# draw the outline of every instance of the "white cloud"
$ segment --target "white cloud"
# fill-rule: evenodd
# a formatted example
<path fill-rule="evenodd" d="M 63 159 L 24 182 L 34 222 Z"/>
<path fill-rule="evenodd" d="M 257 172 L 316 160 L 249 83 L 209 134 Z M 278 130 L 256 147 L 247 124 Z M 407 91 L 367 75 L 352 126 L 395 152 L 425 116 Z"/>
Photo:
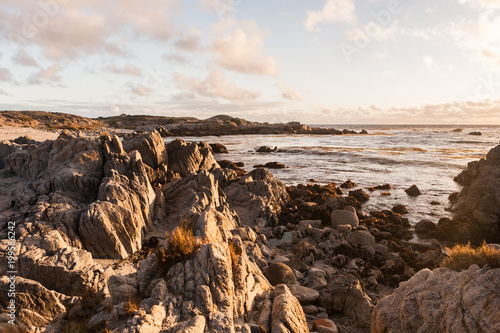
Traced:
<path fill-rule="evenodd" d="M 141 96 L 141 97 L 146 96 L 148 96 L 153 90 L 152 88 L 141 85 L 139 85 L 137 86 L 132 88 L 131 91 L 134 95 Z"/>
<path fill-rule="evenodd" d="M 172 63 L 176 63 L 186 65 L 190 63 L 191 62 L 189 58 L 183 55 L 176 53 L 169 53 L 171 54 L 166 54 L 162 55 L 162 57 L 163 59 Z"/>
<path fill-rule="evenodd" d="M 260 94 L 260 93 L 248 90 L 238 87 L 235 83 L 227 81 L 222 72 L 217 70 L 212 70 L 206 79 L 202 81 L 200 79 L 187 77 L 180 74 L 174 74 L 174 80 L 177 87 L 182 90 L 196 94 L 201 96 L 225 99 L 237 103 L 245 102 L 256 99 Z"/>
<path fill-rule="evenodd" d="M 281 91 L 283 99 L 284 98 L 290 100 L 296 100 L 301 101 L 304 99 L 303 98 L 293 87 L 288 85 L 284 83 L 278 83 L 277 86 Z"/>
<path fill-rule="evenodd" d="M 28 79 L 28 83 L 31 84 L 40 85 L 46 83 L 52 83 L 59 82 L 63 79 L 60 75 L 61 70 L 62 72 L 62 68 L 59 64 L 54 64 L 31 75 Z"/>
<path fill-rule="evenodd" d="M 31 67 L 38 67 L 38 64 L 36 60 L 25 52 L 24 50 L 19 50 L 13 57 L 14 62 L 24 66 Z"/>
<path fill-rule="evenodd" d="M 5 90 L 0 89 L 0 95 L 8 96 L 12 96 L 11 95 L 4 91 Z"/>
<path fill-rule="evenodd" d="M 321 31 L 318 25 L 323 22 L 343 22 L 351 24 L 355 24 L 357 22 L 357 18 L 355 12 L 355 6 L 353 0 L 327 0 L 327 2 L 321 11 L 308 11 L 307 16 L 304 22 L 304 27 L 309 31 Z"/>
<path fill-rule="evenodd" d="M 115 74 L 123 74 L 133 76 L 141 76 L 142 74 L 141 69 L 135 66 L 130 64 L 127 64 L 121 67 L 114 65 L 108 65 L 107 68 L 108 71 Z"/>
<path fill-rule="evenodd" d="M 172 25 L 172 15 L 178 11 L 179 0 L 147 0 L 141 1 L 129 0 L 87 1 L 83 0 L 61 1 L 13 0 L 4 0 L 0 9 L 0 20 L 3 24 L 1 36 L 15 45 L 34 45 L 39 47 L 47 58 L 55 60 L 64 59 L 72 59 L 90 54 L 102 52 L 117 56 L 125 54 L 122 47 L 114 42 L 116 38 L 126 33 L 128 40 L 143 38 L 149 38 L 165 41 L 172 37 L 174 29 Z"/>
<path fill-rule="evenodd" d="M 468 5 L 475 8 L 486 9 L 491 9 L 500 8 L 500 1 L 496 0 L 458 0 L 459 3 Z"/>
<path fill-rule="evenodd" d="M 12 82 L 14 81 L 13 76 L 10 70 L 6 68 L 1 68 L 0 66 L 0 82 Z"/>
<path fill-rule="evenodd" d="M 194 52 L 199 51 L 201 47 L 201 42 L 203 34 L 200 30 L 194 29 L 190 29 L 190 30 L 184 33 L 178 38 L 174 44 L 177 48 L 187 51 Z"/>
<path fill-rule="evenodd" d="M 231 34 L 213 40 L 210 46 L 210 50 L 215 54 L 216 58 L 215 63 L 219 66 L 226 69 L 242 73 L 262 75 L 276 75 L 278 71 L 278 67 L 274 58 L 270 56 L 265 56 L 262 35 L 255 31 L 247 31 L 241 26 L 235 29 Z"/>

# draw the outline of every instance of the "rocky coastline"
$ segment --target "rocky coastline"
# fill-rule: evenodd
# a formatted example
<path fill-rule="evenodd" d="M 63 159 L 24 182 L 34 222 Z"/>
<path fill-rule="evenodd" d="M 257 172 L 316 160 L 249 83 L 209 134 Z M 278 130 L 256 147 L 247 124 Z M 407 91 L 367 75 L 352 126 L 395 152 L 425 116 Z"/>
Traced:
<path fill-rule="evenodd" d="M 404 207 L 396 206 L 391 210 L 365 212 L 362 205 L 370 196 L 362 190 L 352 190 L 352 182 L 325 185 L 311 184 L 286 187 L 265 168 L 257 168 L 247 174 L 235 163 L 221 159 L 216 155 L 224 149 L 204 142 L 190 143 L 177 139 L 165 145 L 164 135 L 199 135 L 231 126 L 233 120 L 217 119 L 214 126 L 205 129 L 198 124 L 182 127 L 182 133 L 166 127 L 157 131 L 127 134 L 122 141 L 115 135 L 105 133 L 94 137 L 64 130 L 57 139 L 42 142 L 26 139 L 0 142 L 0 234 L 2 290 L 8 287 L 7 266 L 9 222 L 15 223 L 17 269 L 16 284 L 16 330 L 20 332 L 388 332 L 446 331 L 461 332 L 492 332 L 500 330 L 497 312 L 500 305 L 500 269 L 474 266 L 460 272 L 438 267 L 446 256 L 443 244 L 486 241 L 499 243 L 500 171 L 500 146 L 492 149 L 485 160 L 471 163 L 456 179 L 463 189 L 451 198 L 455 219 L 441 219 L 437 225 L 422 223 L 414 228 L 423 240 L 415 240 Z M 10 330 L 7 294 L 0 296 L 0 329 Z M 187 240 L 188 246 L 176 250 L 175 246 Z"/>

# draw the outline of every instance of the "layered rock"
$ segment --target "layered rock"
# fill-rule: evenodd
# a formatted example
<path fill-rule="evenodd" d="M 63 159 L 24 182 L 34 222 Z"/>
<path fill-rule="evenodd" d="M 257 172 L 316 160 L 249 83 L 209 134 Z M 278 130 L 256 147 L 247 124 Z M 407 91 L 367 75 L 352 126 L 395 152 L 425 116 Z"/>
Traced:
<path fill-rule="evenodd" d="M 197 172 L 201 170 L 210 170 L 219 167 L 211 152 L 212 150 L 208 144 L 203 142 L 199 143 L 187 143 L 183 140 L 177 139 L 167 144 L 168 162 L 168 168 L 173 172 L 178 174 L 182 177 L 186 176 L 190 173 Z"/>
<path fill-rule="evenodd" d="M 393 294 L 385 298 L 378 303 L 373 314 L 371 332 L 433 332 L 493 332 L 500 331 L 500 321 L 498 317 L 498 310 L 500 306 L 500 298 L 498 294 L 500 287 L 500 269 L 491 269 L 487 267 L 480 269 L 476 264 L 466 270 L 459 272 L 452 271 L 446 268 L 440 268 L 433 271 L 426 269 L 419 271 L 416 275 L 396 289 Z"/>

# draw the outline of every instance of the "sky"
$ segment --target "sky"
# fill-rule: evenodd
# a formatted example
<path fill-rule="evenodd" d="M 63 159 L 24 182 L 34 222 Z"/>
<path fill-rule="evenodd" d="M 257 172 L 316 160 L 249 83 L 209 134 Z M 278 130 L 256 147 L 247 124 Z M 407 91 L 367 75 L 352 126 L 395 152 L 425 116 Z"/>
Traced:
<path fill-rule="evenodd" d="M 190 116 L 202 119 L 221 114 L 225 114 L 254 121 L 280 122 L 297 121 L 309 124 L 500 124 L 500 0 L 229 0 L 1 0 L 0 5 L 0 110 L 39 110 L 70 113 L 88 117 L 111 116 L 123 114 L 144 114 L 168 116 Z"/>

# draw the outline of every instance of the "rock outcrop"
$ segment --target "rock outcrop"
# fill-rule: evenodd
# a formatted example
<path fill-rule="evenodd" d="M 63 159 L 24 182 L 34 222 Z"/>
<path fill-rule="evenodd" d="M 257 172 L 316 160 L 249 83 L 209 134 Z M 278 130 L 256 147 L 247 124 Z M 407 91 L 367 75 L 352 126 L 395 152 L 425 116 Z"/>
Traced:
<path fill-rule="evenodd" d="M 466 332 L 495 332 L 500 331 L 500 320 L 498 316 L 498 310 L 500 306 L 500 269 L 491 269 L 487 267 L 480 269 L 476 264 L 466 270 L 459 272 L 452 271 L 446 268 L 440 268 L 433 271 L 426 269 L 422 270 L 409 280 L 405 282 L 389 296 L 380 301 L 375 308 L 372 320 L 371 333 L 383 332 Z"/>
<path fill-rule="evenodd" d="M 175 173 L 179 174 L 181 177 L 185 177 L 190 173 L 197 172 L 201 170 L 210 170 L 219 167 L 211 152 L 212 150 L 208 144 L 203 142 L 199 143 L 187 143 L 183 140 L 177 139 L 167 144 L 168 162 L 168 169 Z"/>

